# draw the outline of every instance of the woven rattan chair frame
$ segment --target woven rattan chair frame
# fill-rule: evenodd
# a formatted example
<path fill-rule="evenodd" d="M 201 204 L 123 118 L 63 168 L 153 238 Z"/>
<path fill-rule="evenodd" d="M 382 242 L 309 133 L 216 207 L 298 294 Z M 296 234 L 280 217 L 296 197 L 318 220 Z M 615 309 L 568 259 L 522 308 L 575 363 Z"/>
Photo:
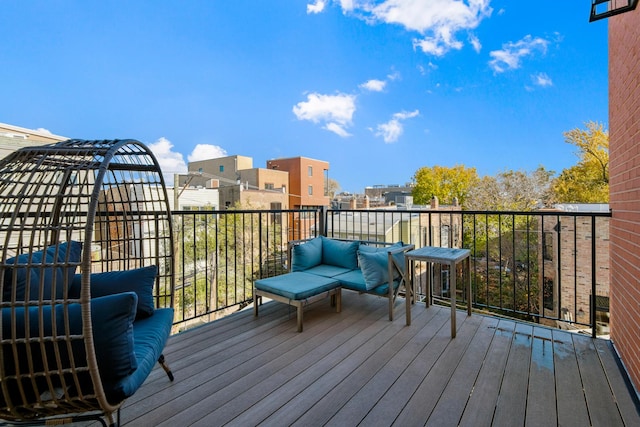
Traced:
<path fill-rule="evenodd" d="M 0 160 L 0 296 L 15 283 L 8 282 L 6 272 L 17 266 L 8 259 L 21 254 L 30 254 L 64 242 L 79 241 L 83 245 L 79 263 L 70 260 L 47 262 L 30 258 L 24 267 L 40 272 L 40 284 L 42 288 L 44 268 L 72 269 L 81 274 L 81 290 L 79 299 L 72 299 L 68 293 L 69 281 L 65 273 L 63 283 L 53 283 L 53 288 L 64 292 L 48 297 L 42 293 L 19 297 L 14 293 L 0 302 L 3 311 L 11 314 L 11 333 L 0 335 L 0 418 L 12 422 L 30 422 L 49 419 L 57 421 L 77 414 L 81 419 L 92 413 L 105 418 L 112 424 L 122 402 L 114 405 L 106 400 L 96 359 L 91 319 L 90 274 L 157 265 L 159 270 L 154 289 L 155 307 L 173 307 L 174 286 L 173 261 L 173 234 L 169 202 L 163 176 L 156 158 L 144 144 L 134 140 L 103 140 L 99 141 L 69 140 L 55 144 L 23 148 Z M 33 306 L 40 308 L 38 322 L 42 325 L 45 315 L 52 316 L 54 330 L 50 336 L 42 332 L 35 335 L 29 329 L 30 320 L 23 312 Z M 68 310 L 70 304 L 81 304 L 82 334 L 72 333 Z M 70 348 L 79 342 L 84 345 L 86 360 L 74 360 Z M 32 351 L 35 347 L 56 357 L 38 361 Z M 81 376 L 86 380 L 88 371 L 94 389 L 88 391 L 80 386 Z M 16 321 L 21 312 L 24 331 L 19 331 Z M 64 328 L 56 327 L 56 316 L 64 321 Z"/>

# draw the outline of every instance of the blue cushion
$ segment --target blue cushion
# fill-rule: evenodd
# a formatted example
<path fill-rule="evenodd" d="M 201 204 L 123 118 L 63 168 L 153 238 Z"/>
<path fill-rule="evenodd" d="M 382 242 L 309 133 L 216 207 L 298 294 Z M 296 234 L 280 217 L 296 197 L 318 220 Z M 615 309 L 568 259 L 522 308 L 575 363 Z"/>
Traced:
<path fill-rule="evenodd" d="M 292 249 L 292 262 L 291 271 L 302 271 L 320 264 L 322 260 L 322 239 L 318 237 L 303 243 L 294 245 Z"/>
<path fill-rule="evenodd" d="M 366 252 L 358 251 L 358 259 L 367 290 L 370 290 L 388 282 L 388 253 L 383 251 L 377 252 Z"/>
<path fill-rule="evenodd" d="M 378 247 L 370 245 L 365 244 L 361 244 L 358 250 L 361 252 L 366 252 L 370 253 L 375 252 L 384 252 L 386 253 L 393 250 L 394 251 L 401 248 L 405 246 L 401 240 L 391 245 Z M 405 251 L 399 251 L 392 255 L 399 267 L 404 274 L 405 266 Z M 394 279 L 398 278 L 399 276 L 398 272 L 394 270 Z"/>
<path fill-rule="evenodd" d="M 90 286 L 92 298 L 100 297 L 125 292 L 136 292 L 138 299 L 136 319 L 142 318 L 150 316 L 154 313 L 154 301 L 153 290 L 158 270 L 157 266 L 154 265 L 131 270 L 95 273 L 90 274 Z M 77 274 L 74 278 L 70 292 L 71 297 L 79 298 L 81 286 L 81 274 Z"/>
<path fill-rule="evenodd" d="M 294 272 L 259 280 L 254 281 L 256 289 L 257 289 L 284 297 L 291 300 L 302 300 L 318 294 L 322 292 L 330 290 L 338 286 L 338 281 L 334 279 L 303 272 Z"/>
<path fill-rule="evenodd" d="M 350 269 L 333 265 L 323 264 L 319 264 L 321 265 L 309 268 L 303 272 L 308 273 L 326 277 L 334 277 L 341 274 L 345 273 L 352 270 Z"/>
<path fill-rule="evenodd" d="M 350 269 L 355 269 L 358 267 L 357 260 L 357 253 L 359 242 L 355 241 L 349 242 L 332 239 L 322 236 L 322 263 Z"/>
<path fill-rule="evenodd" d="M 82 246 L 80 242 L 71 241 L 48 247 L 44 250 L 19 255 L 13 258 L 7 259 L 5 263 L 7 266 L 5 270 L 2 297 L 3 301 L 10 301 L 12 297 L 12 290 L 15 284 L 15 301 L 25 301 L 28 297 L 31 301 L 40 299 L 40 283 L 42 278 L 42 296 L 45 301 L 54 298 L 61 299 L 64 295 L 65 285 L 70 285 L 81 257 Z"/>
<path fill-rule="evenodd" d="M 368 289 L 361 270 L 357 269 L 358 270 L 352 270 L 346 273 L 334 277 L 334 279 L 338 280 L 342 288 L 360 292 L 365 292 L 382 296 L 387 296 L 388 292 L 388 284 L 385 283 L 372 289 Z M 394 280 L 393 285 L 395 290 L 399 285 L 399 281 Z"/>
<path fill-rule="evenodd" d="M 133 324 L 136 311 L 137 297 L 132 291 L 99 298 L 91 299 L 91 314 L 95 352 L 105 393 L 109 393 L 117 383 L 135 371 L 138 365 L 134 348 Z M 38 341 L 28 345 L 34 372 L 42 372 L 46 362 L 50 372 L 70 368 L 67 349 L 71 347 L 76 366 L 85 366 L 86 355 L 83 342 L 75 339 L 69 347 L 62 341 L 48 341 L 42 346 Z M 29 307 L 26 315 L 23 307 L 16 308 L 15 338 L 25 338 L 26 317 L 29 316 L 29 336 L 36 337 L 41 334 L 46 337 L 52 336 L 52 318 L 55 313 L 56 330 L 59 336 L 64 336 L 66 327 L 63 304 L 56 304 L 54 314 L 51 305 Z M 27 344 L 17 345 L 18 353 L 18 362 L 14 361 L 11 346 L 2 346 L 3 357 L 1 359 L 9 373 L 15 373 L 15 365 L 19 364 L 21 372 L 30 372 L 27 363 Z M 68 305 L 68 333 L 72 335 L 80 335 L 82 331 L 81 305 L 77 303 Z M 12 337 L 11 308 L 2 308 L 2 337 Z M 87 371 L 79 374 L 83 393 L 92 393 L 91 380 Z M 27 388 L 27 400 L 31 401 L 35 395 L 29 381 L 21 380 Z M 60 366 L 54 352 L 54 345 L 57 345 L 62 365 Z M 73 384 L 66 382 L 72 387 L 67 391 L 72 395 L 78 395 Z M 40 313 L 43 320 L 41 331 L 39 320 Z M 21 399 L 17 395 L 10 398 Z M 37 381 L 44 377 L 36 376 Z"/>
<path fill-rule="evenodd" d="M 133 395 L 146 379 L 155 365 L 163 350 L 170 335 L 173 321 L 174 311 L 172 308 L 160 308 L 155 311 L 153 316 L 138 320 L 133 324 L 133 331 L 135 347 L 135 354 L 137 361 L 138 368 L 130 375 L 115 383 L 108 391 L 107 397 L 110 402 L 114 404 L 123 400 Z"/>

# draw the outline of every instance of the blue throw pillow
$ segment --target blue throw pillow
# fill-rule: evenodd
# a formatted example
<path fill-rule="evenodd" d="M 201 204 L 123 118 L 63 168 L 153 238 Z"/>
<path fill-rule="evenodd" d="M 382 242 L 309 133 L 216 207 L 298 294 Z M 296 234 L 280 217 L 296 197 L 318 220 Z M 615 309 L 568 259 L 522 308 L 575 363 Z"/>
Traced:
<path fill-rule="evenodd" d="M 357 254 L 359 242 L 355 241 L 349 242 L 332 239 L 322 236 L 322 264 L 325 264 L 342 267 L 350 269 L 355 269 L 358 267 L 357 260 Z"/>
<path fill-rule="evenodd" d="M 135 318 L 138 299 L 134 292 L 125 292 L 97 298 L 92 298 L 91 303 L 93 336 L 97 360 L 105 392 L 109 387 L 109 385 L 116 382 L 130 374 L 137 368 L 137 362 L 134 345 L 133 323 Z M 80 315 L 80 307 L 78 303 L 77 308 Z"/>
<path fill-rule="evenodd" d="M 318 237 L 303 243 L 294 245 L 292 249 L 292 266 L 291 271 L 303 271 L 321 264 L 322 260 L 322 239 Z"/>
<path fill-rule="evenodd" d="M 144 318 L 152 315 L 155 307 L 153 291 L 158 270 L 157 266 L 154 265 L 131 270 L 95 273 L 90 274 L 91 299 L 123 292 L 135 292 L 138 298 L 136 318 Z M 81 287 L 81 274 L 77 274 L 74 278 L 72 288 L 70 295 L 79 299 Z"/>
<path fill-rule="evenodd" d="M 387 253 L 392 250 L 396 250 L 401 248 L 405 245 L 401 240 L 391 245 L 377 247 L 372 245 L 362 244 L 360 245 L 358 250 L 361 252 L 373 253 L 378 252 L 382 252 Z M 398 252 L 392 255 L 398 265 L 403 273 L 405 269 L 405 252 Z M 394 270 L 394 279 L 398 278 L 399 275 L 397 271 Z"/>
<path fill-rule="evenodd" d="M 131 292 L 91 299 L 91 317 L 95 352 L 105 392 L 114 384 L 134 372 L 138 366 L 134 346 L 133 324 L 137 305 L 137 296 Z M 81 340 L 75 339 L 70 343 L 57 339 L 50 339 L 43 342 L 17 342 L 12 346 L 3 344 L 0 348 L 1 355 L 0 360 L 9 375 L 15 375 L 17 365 L 22 375 L 9 381 L 10 396 L 14 403 L 22 401 L 16 382 L 20 381 L 25 390 L 27 401 L 35 402 L 40 392 L 48 387 L 44 376 L 38 375 L 33 378 L 24 376 L 29 373 L 37 374 L 43 372 L 45 364 L 52 373 L 52 378 L 56 381 L 56 371 L 60 374 L 71 367 L 68 350 L 72 351 L 76 368 L 85 366 L 86 356 L 84 344 Z M 68 304 L 68 317 L 64 313 L 63 304 L 2 309 L 2 337 L 7 338 L 19 339 L 27 337 L 53 336 L 52 320 L 55 319 L 55 330 L 58 336 L 82 334 L 82 315 L 80 303 Z M 91 382 L 88 371 L 80 374 L 80 385 L 84 393 L 92 393 Z M 74 384 L 68 383 L 70 387 L 67 391 L 72 395 L 77 395 Z M 15 315 L 15 325 L 11 317 Z M 32 381 L 36 382 L 35 389 Z"/>
<path fill-rule="evenodd" d="M 69 287 L 74 277 L 77 266 L 80 262 L 82 250 L 82 242 L 71 241 L 48 247 L 44 250 L 19 255 L 6 261 L 2 297 L 3 301 L 10 301 L 12 297 L 12 291 L 15 284 L 15 301 L 26 301 L 28 291 L 28 300 L 38 300 L 40 296 L 40 283 L 42 278 L 43 290 L 43 300 L 49 300 L 53 298 L 63 299 L 65 286 Z"/>
<path fill-rule="evenodd" d="M 388 282 L 388 253 L 383 251 L 373 252 L 366 252 L 358 251 L 358 261 L 364 278 L 366 289 L 369 290 L 373 289 Z"/>

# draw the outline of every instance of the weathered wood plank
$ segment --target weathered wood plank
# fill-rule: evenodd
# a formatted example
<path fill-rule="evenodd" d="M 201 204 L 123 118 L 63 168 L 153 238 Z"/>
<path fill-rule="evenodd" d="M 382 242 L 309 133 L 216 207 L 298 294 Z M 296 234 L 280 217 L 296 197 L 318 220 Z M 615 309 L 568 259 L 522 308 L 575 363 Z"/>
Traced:
<path fill-rule="evenodd" d="M 590 421 L 583 389 L 583 385 L 581 380 L 571 334 L 565 331 L 557 330 L 552 330 L 555 371 L 555 378 L 558 418 L 558 425 L 565 426 L 573 426 L 577 427 L 589 425 Z"/>
<path fill-rule="evenodd" d="M 473 316 L 481 319 L 481 324 L 465 352 L 435 408 L 428 418 L 426 425 L 434 427 L 458 425 L 469 397 L 472 393 L 473 387 L 487 353 L 498 323 L 498 318 L 482 316 Z"/>
<path fill-rule="evenodd" d="M 614 397 L 621 415 L 626 425 L 632 425 L 637 419 L 640 408 L 640 404 L 630 381 L 619 360 L 611 341 L 602 339 L 595 339 L 594 343 L 599 355 Z"/>
<path fill-rule="evenodd" d="M 608 383 L 592 339 L 590 337 L 580 336 L 576 334 L 572 336 L 578 362 L 579 369 L 585 391 L 585 395 L 592 425 L 597 426 L 604 426 L 611 427 L 624 425 Z"/>
<path fill-rule="evenodd" d="M 533 332 L 531 350 L 531 360 L 529 372 L 529 380 L 525 420 L 525 426 L 536 426 L 545 427 L 551 425 L 556 425 L 557 421 L 556 398 L 554 369 L 553 344 L 551 330 L 547 328 L 534 327 Z"/>
<path fill-rule="evenodd" d="M 530 371 L 533 335 L 533 326 L 528 324 L 518 323 L 515 328 L 512 342 L 508 357 L 504 375 L 493 421 L 494 425 L 501 426 L 505 426 L 513 423 L 513 420 L 524 420 L 527 406 L 527 393 L 529 382 L 529 377 L 522 374 Z"/>
<path fill-rule="evenodd" d="M 511 344 L 515 327 L 515 322 L 505 320 L 501 320 L 496 329 L 491 344 L 479 373 L 471 395 L 460 422 L 460 426 L 486 426 L 491 425 L 502 382 L 508 354 Z"/>

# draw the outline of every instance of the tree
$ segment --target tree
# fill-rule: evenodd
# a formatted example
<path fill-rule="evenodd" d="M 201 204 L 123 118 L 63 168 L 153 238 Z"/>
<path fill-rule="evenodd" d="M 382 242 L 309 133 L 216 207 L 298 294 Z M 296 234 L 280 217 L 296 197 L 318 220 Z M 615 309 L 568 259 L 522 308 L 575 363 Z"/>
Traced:
<path fill-rule="evenodd" d="M 415 174 L 413 178 L 414 186 L 412 194 L 415 204 L 429 204 L 433 196 L 437 197 L 442 204 L 453 204 L 454 198 L 457 198 L 460 205 L 464 205 L 470 191 L 477 183 L 479 179 L 475 168 L 467 168 L 463 165 L 458 165 L 451 168 L 442 166 L 424 167 L 420 168 Z"/>
<path fill-rule="evenodd" d="M 552 197 L 550 188 L 554 172 L 546 170 L 542 165 L 532 172 L 507 170 L 498 174 L 496 177 L 486 176 L 479 180 L 475 186 L 470 189 L 469 196 L 464 206 L 467 210 L 480 210 L 491 211 L 495 210 L 510 211 L 530 211 L 536 208 L 550 205 Z"/>
<path fill-rule="evenodd" d="M 335 180 L 330 178 L 328 178 L 327 185 L 327 194 L 331 200 L 332 199 L 333 199 L 335 195 L 341 188 L 340 184 Z"/>
<path fill-rule="evenodd" d="M 576 165 L 562 171 L 560 175 L 554 180 L 553 189 L 555 201 L 559 203 L 608 203 L 609 199 L 609 134 L 603 127 L 603 125 L 595 122 L 587 122 L 585 131 L 577 128 L 563 134 L 566 142 L 579 148 L 577 154 L 579 160 Z"/>

